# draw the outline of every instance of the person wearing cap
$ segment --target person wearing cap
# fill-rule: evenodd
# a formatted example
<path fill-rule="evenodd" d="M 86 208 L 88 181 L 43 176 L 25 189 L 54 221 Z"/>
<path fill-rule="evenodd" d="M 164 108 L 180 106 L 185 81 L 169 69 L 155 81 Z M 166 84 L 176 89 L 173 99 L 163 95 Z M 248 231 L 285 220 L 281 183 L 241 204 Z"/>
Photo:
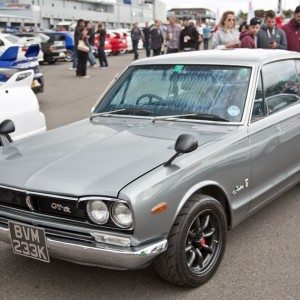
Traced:
<path fill-rule="evenodd" d="M 260 29 L 261 20 L 258 18 L 252 18 L 250 21 L 250 26 L 248 30 L 244 32 L 241 32 L 240 37 L 241 44 L 241 48 L 257 48 L 257 34 Z"/>
<path fill-rule="evenodd" d="M 297 6 L 295 10 L 293 19 L 292 19 L 285 25 L 284 25 L 282 29 L 283 29 L 286 35 L 287 39 L 287 49 L 291 51 L 295 51 L 300 52 L 300 6 Z"/>
<path fill-rule="evenodd" d="M 199 40 L 199 34 L 196 27 L 192 24 L 190 24 L 190 18 L 186 17 L 183 17 L 183 21 L 182 24 L 184 27 L 180 33 L 179 44 L 180 51 L 185 51 L 183 52 L 191 51 L 195 51 L 197 48 L 197 44 Z"/>
<path fill-rule="evenodd" d="M 214 33 L 213 37 L 212 46 L 213 49 L 231 49 L 240 47 L 239 34 L 239 33 L 235 28 L 235 19 L 234 12 L 232 11 L 228 11 L 224 12 L 221 18 L 220 22 L 218 26 L 218 30 Z"/>
<path fill-rule="evenodd" d="M 274 11 L 269 11 L 265 14 L 265 18 L 264 20 L 265 24 L 262 25 L 257 35 L 257 48 L 270 49 L 287 49 L 287 41 L 286 37 L 285 32 L 276 25 L 276 17 Z"/>

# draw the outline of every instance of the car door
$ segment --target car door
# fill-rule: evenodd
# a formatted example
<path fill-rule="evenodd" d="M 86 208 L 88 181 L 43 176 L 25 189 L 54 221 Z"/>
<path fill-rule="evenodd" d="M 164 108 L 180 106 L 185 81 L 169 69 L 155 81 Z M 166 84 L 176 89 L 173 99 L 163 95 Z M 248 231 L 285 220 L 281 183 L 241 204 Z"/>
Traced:
<path fill-rule="evenodd" d="M 299 176 L 300 144 L 300 113 L 299 80 L 296 68 L 296 62 L 293 60 L 284 60 L 267 64 L 262 67 L 253 108 L 252 117 L 248 129 L 252 158 L 252 174 L 250 190 L 252 199 L 249 209 L 251 210 L 257 207 L 288 186 L 299 180 Z"/>

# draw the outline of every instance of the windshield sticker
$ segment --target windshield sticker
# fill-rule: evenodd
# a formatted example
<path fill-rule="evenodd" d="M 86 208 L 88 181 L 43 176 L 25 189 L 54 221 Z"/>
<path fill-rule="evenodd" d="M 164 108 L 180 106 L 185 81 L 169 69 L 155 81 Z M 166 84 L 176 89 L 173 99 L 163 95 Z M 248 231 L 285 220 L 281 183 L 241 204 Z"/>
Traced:
<path fill-rule="evenodd" d="M 177 73 L 178 74 L 182 73 L 183 69 L 184 69 L 184 65 L 175 65 L 173 68 L 173 73 Z"/>
<path fill-rule="evenodd" d="M 233 117 L 236 116 L 238 116 L 240 113 L 240 109 L 236 106 L 230 106 L 227 111 L 228 114 Z"/>

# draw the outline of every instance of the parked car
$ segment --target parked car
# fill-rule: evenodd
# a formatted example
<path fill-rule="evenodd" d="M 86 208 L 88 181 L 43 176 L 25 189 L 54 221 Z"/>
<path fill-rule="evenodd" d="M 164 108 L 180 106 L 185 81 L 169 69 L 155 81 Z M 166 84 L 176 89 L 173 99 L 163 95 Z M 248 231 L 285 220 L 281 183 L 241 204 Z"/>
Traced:
<path fill-rule="evenodd" d="M 40 93 L 44 91 L 44 77 L 40 70 L 39 63 L 37 58 L 39 51 L 39 45 L 32 45 L 28 47 L 28 48 L 23 57 L 18 56 L 19 48 L 18 46 L 13 46 L 8 48 L 0 57 L 0 68 L 7 68 L 20 71 L 27 70 L 34 70 L 34 77 L 32 83 L 32 88 L 35 93 Z"/>
<path fill-rule="evenodd" d="M 44 60 L 50 64 L 54 64 L 57 60 L 64 60 L 67 56 L 68 50 L 66 49 L 65 38 L 63 35 L 55 33 L 56 32 L 46 32 L 42 33 L 38 33 L 42 41 L 42 45 L 44 53 Z"/>
<path fill-rule="evenodd" d="M 13 121 L 15 125 L 15 130 L 11 135 L 12 140 L 15 141 L 46 131 L 46 127 L 44 114 L 40 112 L 37 98 L 31 89 L 31 85 L 33 80 L 34 74 L 32 70 L 29 70 L 18 72 L 12 69 L 0 69 L 0 123 L 7 119 L 9 119 Z"/>
<path fill-rule="evenodd" d="M 29 46 L 34 45 L 39 45 L 40 49 L 37 58 L 39 63 L 43 63 L 44 61 L 44 55 L 41 44 L 41 39 L 33 34 L 31 33 L 15 33 L 14 36 L 18 37 L 18 42 L 14 45 L 19 45 L 19 46 L 21 49 L 23 54 L 25 54 L 29 47 Z"/>
<path fill-rule="evenodd" d="M 64 31 L 60 31 L 55 33 L 58 35 L 60 35 L 64 37 L 64 40 L 66 48 L 67 49 L 66 56 L 64 59 L 65 61 L 70 62 L 73 60 L 74 44 L 74 32 Z"/>
<path fill-rule="evenodd" d="M 13 123 L 8 121 L 0 126 L 0 136 L 5 145 L 0 152 L 0 240 L 10 244 L 14 253 L 47 262 L 51 256 L 78 263 L 122 270 L 144 268 L 153 262 L 158 274 L 171 283 L 181 286 L 194 287 L 203 284 L 217 271 L 225 251 L 227 232 L 282 193 L 300 182 L 300 115 L 299 84 L 300 54 L 291 51 L 254 49 L 238 49 L 229 51 L 207 51 L 175 54 L 134 61 L 104 94 L 92 110 L 89 118 L 22 141 L 8 144 L 7 137 L 13 130 Z"/>

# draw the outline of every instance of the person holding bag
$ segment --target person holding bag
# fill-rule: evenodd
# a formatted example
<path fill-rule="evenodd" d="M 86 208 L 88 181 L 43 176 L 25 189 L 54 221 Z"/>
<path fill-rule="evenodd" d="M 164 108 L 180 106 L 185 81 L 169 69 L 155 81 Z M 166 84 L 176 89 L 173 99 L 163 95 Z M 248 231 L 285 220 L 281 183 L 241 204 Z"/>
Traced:
<path fill-rule="evenodd" d="M 78 38 L 77 54 L 78 60 L 77 66 L 76 75 L 83 78 L 88 78 L 90 77 L 86 75 L 87 64 L 89 48 L 87 45 L 87 39 L 88 31 L 87 27 L 83 27 L 85 28 L 81 28 L 80 31 Z"/>

